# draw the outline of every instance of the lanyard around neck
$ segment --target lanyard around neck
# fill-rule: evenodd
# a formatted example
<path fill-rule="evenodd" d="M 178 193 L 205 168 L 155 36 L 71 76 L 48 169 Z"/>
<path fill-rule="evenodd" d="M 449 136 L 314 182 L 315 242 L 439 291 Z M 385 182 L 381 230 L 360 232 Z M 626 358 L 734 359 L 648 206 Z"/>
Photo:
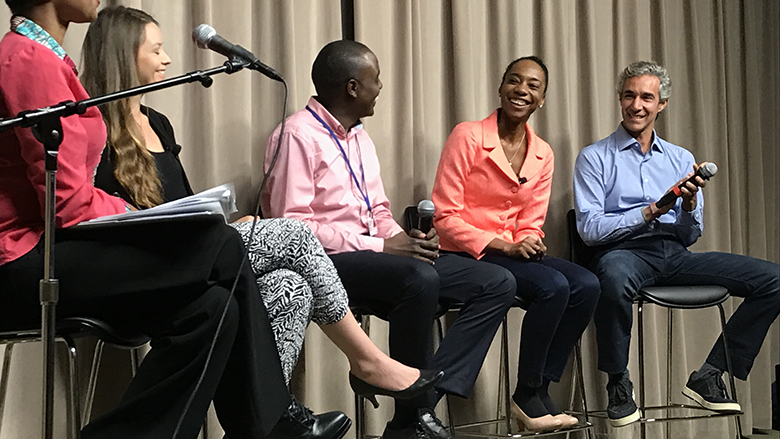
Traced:
<path fill-rule="evenodd" d="M 352 167 L 349 159 L 344 148 L 342 146 L 335 133 L 325 121 L 307 105 L 306 108 L 313 116 L 316 120 L 320 122 L 324 128 L 328 131 L 338 147 L 347 165 L 352 178 L 356 185 L 358 190 L 363 198 L 369 212 L 372 212 L 372 207 L 369 199 L 362 158 L 360 161 L 360 167 L 363 184 L 362 188 Z"/>

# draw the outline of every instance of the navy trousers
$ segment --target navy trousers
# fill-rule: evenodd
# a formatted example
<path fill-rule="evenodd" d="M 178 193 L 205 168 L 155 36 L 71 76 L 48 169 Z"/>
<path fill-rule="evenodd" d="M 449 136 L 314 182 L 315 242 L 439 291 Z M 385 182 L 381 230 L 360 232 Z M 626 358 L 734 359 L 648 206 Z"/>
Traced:
<path fill-rule="evenodd" d="M 541 387 L 543 378 L 556 382 L 560 380 L 570 353 L 589 323 L 595 309 L 599 295 L 599 283 L 595 275 L 586 269 L 563 259 L 547 256 L 538 261 L 526 261 L 495 254 L 486 254 L 481 260 L 505 267 L 514 275 L 517 285 L 517 295 L 526 299 L 531 303 L 523 319 L 518 369 L 518 384 L 533 388 Z"/>
<path fill-rule="evenodd" d="M 742 380 L 746 379 L 770 326 L 780 313 L 780 265 L 741 255 L 717 252 L 692 253 L 675 239 L 652 237 L 622 243 L 615 248 L 602 253 L 594 260 L 594 269 L 600 280 L 602 293 L 594 316 L 597 332 L 599 369 L 610 374 L 622 373 L 627 368 L 633 315 L 632 302 L 641 287 L 657 285 L 718 285 L 727 288 L 733 296 L 745 298 L 728 322 L 726 328 L 734 375 Z M 706 361 L 722 370 L 726 370 L 723 343 L 720 337 L 713 347 Z"/>

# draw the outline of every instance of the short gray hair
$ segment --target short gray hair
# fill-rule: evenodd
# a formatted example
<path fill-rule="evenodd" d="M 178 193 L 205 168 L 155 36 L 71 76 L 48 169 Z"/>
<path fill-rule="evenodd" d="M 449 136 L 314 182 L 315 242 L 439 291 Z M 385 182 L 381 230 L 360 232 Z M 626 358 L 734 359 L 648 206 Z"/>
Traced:
<path fill-rule="evenodd" d="M 660 83 L 659 88 L 659 100 L 662 102 L 668 100 L 671 95 L 672 86 L 670 77 L 666 68 L 653 61 L 635 61 L 626 67 L 620 74 L 618 79 L 617 88 L 618 95 L 622 95 L 623 90 L 623 86 L 626 80 L 630 78 L 646 75 L 652 75 L 658 77 Z"/>

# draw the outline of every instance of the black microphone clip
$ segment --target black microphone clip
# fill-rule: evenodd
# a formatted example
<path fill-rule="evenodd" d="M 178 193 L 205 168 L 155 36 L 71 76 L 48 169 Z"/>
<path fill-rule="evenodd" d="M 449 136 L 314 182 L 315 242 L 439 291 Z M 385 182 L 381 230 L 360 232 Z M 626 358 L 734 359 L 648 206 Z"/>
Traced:
<path fill-rule="evenodd" d="M 528 181 L 526 177 L 519 177 L 518 180 L 521 185 L 526 183 Z"/>

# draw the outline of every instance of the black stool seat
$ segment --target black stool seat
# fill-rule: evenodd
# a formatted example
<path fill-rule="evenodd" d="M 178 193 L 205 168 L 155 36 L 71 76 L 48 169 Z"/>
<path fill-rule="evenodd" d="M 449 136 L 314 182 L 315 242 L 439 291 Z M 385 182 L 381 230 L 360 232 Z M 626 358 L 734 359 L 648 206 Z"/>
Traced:
<path fill-rule="evenodd" d="M 70 317 L 59 320 L 56 326 L 56 333 L 63 335 L 89 335 L 94 336 L 106 343 L 120 347 L 131 348 L 135 348 L 143 345 L 150 341 L 150 337 L 142 333 L 125 330 L 108 324 L 104 321 L 100 319 L 89 317 Z"/>
<path fill-rule="evenodd" d="M 643 300 L 649 302 L 666 307 L 682 309 L 691 309 L 704 308 L 717 305 L 727 300 L 730 296 L 729 291 L 725 288 L 720 286 L 706 285 L 695 286 L 655 286 L 643 288 L 638 292 Z"/>
<path fill-rule="evenodd" d="M 525 298 L 516 295 L 513 302 L 512 307 L 518 307 L 524 310 L 527 310 L 531 303 L 531 301 Z"/>
<path fill-rule="evenodd" d="M 150 341 L 150 337 L 144 334 L 115 327 L 98 318 L 86 317 L 69 317 L 58 320 L 55 327 L 56 337 L 94 336 L 105 343 L 125 348 L 135 348 L 143 345 Z M 41 328 L 0 328 L 0 339 L 10 342 L 16 340 L 35 340 L 40 338 Z"/>
<path fill-rule="evenodd" d="M 353 313 L 358 316 L 373 316 L 383 320 L 388 321 L 389 317 L 386 313 L 380 312 L 368 305 L 362 304 L 350 304 L 350 308 Z M 451 310 L 456 310 L 462 307 L 465 304 L 458 302 L 439 302 L 435 312 L 434 318 L 439 318 Z"/>
<path fill-rule="evenodd" d="M 353 314 L 357 316 L 373 316 L 383 320 L 387 321 L 389 316 L 384 313 L 379 312 L 370 306 L 365 304 L 354 304 L 350 303 L 349 307 Z"/>
<path fill-rule="evenodd" d="M 67 407 L 67 430 L 69 438 L 78 438 L 81 427 L 89 422 L 102 352 L 105 343 L 131 351 L 131 368 L 134 375 L 140 361 L 138 349 L 150 341 L 150 337 L 137 331 L 111 325 L 100 319 L 88 317 L 70 317 L 57 320 L 55 327 L 56 341 L 63 343 L 67 346 L 68 359 L 66 363 L 68 372 L 66 376 L 68 389 L 66 393 Z M 41 341 L 41 328 L 37 328 L 0 328 L 0 343 L 5 345 L 0 376 L 0 424 L 2 420 L 2 409 L 5 399 L 14 344 L 19 343 Z M 75 338 L 93 336 L 97 338 L 83 411 L 80 407 L 80 392 L 78 386 L 78 365 Z"/>

